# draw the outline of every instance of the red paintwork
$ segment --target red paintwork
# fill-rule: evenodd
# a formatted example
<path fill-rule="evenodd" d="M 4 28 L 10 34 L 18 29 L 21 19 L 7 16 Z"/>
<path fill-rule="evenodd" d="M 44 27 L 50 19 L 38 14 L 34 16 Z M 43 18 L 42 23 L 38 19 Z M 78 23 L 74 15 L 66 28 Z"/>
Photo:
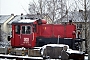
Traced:
<path fill-rule="evenodd" d="M 66 31 L 65 35 L 66 33 L 66 38 L 76 38 L 76 36 L 74 32 L 76 32 L 76 26 L 74 25 L 67 25 L 66 27 Z"/>
<path fill-rule="evenodd" d="M 46 24 L 48 22 L 44 19 L 42 19 L 42 24 Z"/>
<path fill-rule="evenodd" d="M 54 37 L 59 38 L 57 37 L 62 38 L 76 38 L 76 34 L 74 33 L 76 29 L 76 27 L 73 23 L 73 25 L 68 24 L 64 25 L 60 24 L 46 24 L 46 21 L 43 20 L 42 23 L 44 24 L 38 25 L 37 21 L 33 22 L 33 24 L 36 24 L 36 32 L 32 32 L 31 34 L 23 34 L 19 33 L 21 34 L 16 34 L 15 31 L 15 26 L 16 25 L 12 24 L 12 30 L 13 34 L 12 32 L 11 45 L 13 47 L 20 47 L 33 48 L 36 44 L 36 37 L 43 36 L 41 37 L 50 38 Z M 32 31 L 33 29 L 33 25 L 31 25 L 32 27 Z M 28 25 L 30 24 L 26 24 L 24 25 Z M 21 26 L 24 24 L 19 25 Z"/>
<path fill-rule="evenodd" d="M 14 46 L 14 35 L 15 31 L 14 30 L 14 25 L 12 25 L 12 35 L 11 42 L 11 46 Z M 13 32 L 14 32 L 14 33 L 13 33 Z"/>
<path fill-rule="evenodd" d="M 11 46 L 14 47 L 22 47 L 31 48 L 35 46 L 35 42 L 36 38 L 35 40 L 36 33 L 27 34 L 23 34 L 19 33 L 21 34 L 16 34 L 15 31 L 15 25 L 12 25 L 12 33 L 13 31 L 12 35 L 13 37 L 11 39 Z"/>
<path fill-rule="evenodd" d="M 11 45 L 14 47 L 20 47 L 20 34 L 16 34 L 15 31 L 15 27 L 16 26 L 12 25 L 12 34 Z"/>
<path fill-rule="evenodd" d="M 54 29 L 53 28 L 54 36 L 56 37 L 60 36 L 58 37 L 63 38 L 65 37 L 65 26 L 60 24 L 58 25 L 53 25 Z"/>
<path fill-rule="evenodd" d="M 75 25 L 66 25 L 56 24 L 58 25 L 52 24 L 42 24 L 44 25 L 40 25 L 39 28 L 38 33 L 39 31 L 38 36 L 47 37 L 47 38 L 50 37 L 58 37 L 59 36 L 61 38 L 75 38 L 77 36 L 73 35 L 73 31 L 75 31 L 76 27 Z"/>
<path fill-rule="evenodd" d="M 32 37 L 33 39 L 32 34 L 27 35 L 25 34 L 21 34 L 21 36 L 20 45 L 26 47 L 30 47 L 32 42 Z"/>
<path fill-rule="evenodd" d="M 45 24 L 43 25 L 39 25 L 38 28 L 38 36 L 48 37 L 52 37 L 52 33 L 51 35 L 52 31 L 52 25 L 51 24 L 49 25 Z"/>

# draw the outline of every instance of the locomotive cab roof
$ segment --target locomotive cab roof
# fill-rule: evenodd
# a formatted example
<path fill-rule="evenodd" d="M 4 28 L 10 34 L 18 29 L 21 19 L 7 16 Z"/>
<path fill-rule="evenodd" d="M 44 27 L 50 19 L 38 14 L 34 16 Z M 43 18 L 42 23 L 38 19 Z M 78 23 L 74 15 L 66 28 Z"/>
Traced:
<path fill-rule="evenodd" d="M 18 20 L 11 23 L 13 24 L 30 24 L 36 21 L 37 20 L 25 19 L 21 19 L 23 20 Z"/>

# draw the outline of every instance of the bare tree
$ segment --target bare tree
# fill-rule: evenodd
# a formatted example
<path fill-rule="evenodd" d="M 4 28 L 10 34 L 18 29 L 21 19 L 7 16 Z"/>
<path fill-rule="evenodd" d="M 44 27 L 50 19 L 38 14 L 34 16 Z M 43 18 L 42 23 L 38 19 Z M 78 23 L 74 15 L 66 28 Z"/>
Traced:
<path fill-rule="evenodd" d="M 59 22 L 57 21 L 61 22 L 63 20 L 60 18 L 64 18 L 66 15 L 66 0 L 38 0 L 38 3 L 37 3 L 33 0 L 33 3 L 31 4 L 29 4 L 29 8 L 30 14 L 35 14 L 39 13 L 42 17 L 42 14 L 48 14 L 52 20 L 53 22 L 54 24 L 54 22 L 57 23 Z"/>
<path fill-rule="evenodd" d="M 85 49 L 88 54 L 88 60 L 90 60 L 90 17 L 89 19 L 90 15 L 90 12 L 89 14 L 90 10 L 90 0 L 74 0 L 78 10 L 82 10 L 83 11 L 82 14 L 83 19 L 85 23 L 84 26 L 85 24 L 84 28 L 85 34 Z M 89 26 L 88 24 L 89 22 Z M 79 5 L 80 5 L 80 6 L 79 7 Z M 89 27 L 89 28 L 88 29 L 88 27 Z"/>
<path fill-rule="evenodd" d="M 89 14 L 90 8 L 90 0 L 81 0 L 83 1 L 79 0 L 79 2 L 82 2 L 82 5 L 84 9 L 83 13 L 84 11 L 83 16 L 85 23 L 85 28 L 84 26 L 85 32 L 85 48 L 87 54 L 88 52 L 88 60 L 90 60 L 90 20 L 89 22 L 90 19 L 89 17 L 90 13 Z M 88 24 L 89 23 L 89 26 Z M 88 27 L 89 27 L 89 28 L 88 29 Z"/>

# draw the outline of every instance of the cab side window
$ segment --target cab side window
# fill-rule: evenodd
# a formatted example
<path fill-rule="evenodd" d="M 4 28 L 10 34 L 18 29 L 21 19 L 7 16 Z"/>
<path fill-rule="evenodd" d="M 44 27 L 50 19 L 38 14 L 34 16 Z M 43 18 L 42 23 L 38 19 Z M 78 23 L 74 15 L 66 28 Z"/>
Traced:
<path fill-rule="evenodd" d="M 22 34 L 25 34 L 25 26 L 22 26 Z"/>
<path fill-rule="evenodd" d="M 30 34 L 31 33 L 31 29 L 30 26 L 27 26 L 26 29 L 26 34 Z"/>
<path fill-rule="evenodd" d="M 37 32 L 36 24 L 34 24 L 33 27 L 33 32 Z"/>
<path fill-rule="evenodd" d="M 17 25 L 16 24 L 15 29 L 16 34 L 20 34 L 20 25 Z"/>

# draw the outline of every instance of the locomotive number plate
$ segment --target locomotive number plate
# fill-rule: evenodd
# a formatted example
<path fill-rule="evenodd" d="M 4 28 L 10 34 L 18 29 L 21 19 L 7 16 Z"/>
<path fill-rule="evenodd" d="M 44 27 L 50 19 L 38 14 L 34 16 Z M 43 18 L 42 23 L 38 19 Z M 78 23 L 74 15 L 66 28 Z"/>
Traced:
<path fill-rule="evenodd" d="M 24 38 L 23 44 L 24 43 L 29 43 L 29 38 Z"/>

